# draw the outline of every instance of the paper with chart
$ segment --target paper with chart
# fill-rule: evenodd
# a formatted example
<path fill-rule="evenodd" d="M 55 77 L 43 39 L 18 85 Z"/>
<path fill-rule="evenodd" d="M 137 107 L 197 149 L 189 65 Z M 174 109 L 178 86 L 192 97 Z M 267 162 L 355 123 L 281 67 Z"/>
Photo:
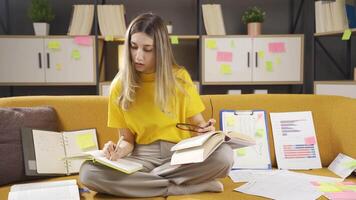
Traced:
<path fill-rule="evenodd" d="M 355 169 L 356 171 L 356 160 L 344 154 L 340 153 L 339 154 L 329 166 L 328 169 L 344 179 L 350 175 Z"/>
<path fill-rule="evenodd" d="M 238 132 L 242 134 L 246 134 L 255 139 L 257 145 L 255 145 L 234 150 L 235 158 L 234 156 L 235 161 L 234 164 L 233 169 L 267 169 L 271 168 L 271 164 L 269 151 L 268 138 L 268 132 L 266 120 L 266 116 L 265 111 L 260 110 L 246 111 L 222 110 L 220 120 L 221 118 L 221 126 L 223 131 L 234 131 Z"/>
<path fill-rule="evenodd" d="M 312 114 L 310 110 L 305 112 L 294 112 L 274 113 L 270 113 L 272 127 L 277 164 L 279 169 L 313 169 L 322 168 L 321 164 L 319 152 L 313 121 Z"/>

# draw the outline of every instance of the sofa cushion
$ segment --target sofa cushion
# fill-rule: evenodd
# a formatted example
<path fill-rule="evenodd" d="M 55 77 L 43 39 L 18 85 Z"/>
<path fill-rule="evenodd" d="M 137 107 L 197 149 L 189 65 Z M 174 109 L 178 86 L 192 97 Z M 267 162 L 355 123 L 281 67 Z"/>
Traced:
<path fill-rule="evenodd" d="M 0 166 L 0 185 L 11 183 L 18 181 L 22 181 L 35 179 L 41 177 L 27 177 L 25 174 L 21 138 L 21 127 L 25 127 L 45 130 L 58 131 L 58 121 L 56 113 L 54 109 L 50 107 L 19 107 L 15 108 L 0 108 L 0 159 L 1 157 Z"/>

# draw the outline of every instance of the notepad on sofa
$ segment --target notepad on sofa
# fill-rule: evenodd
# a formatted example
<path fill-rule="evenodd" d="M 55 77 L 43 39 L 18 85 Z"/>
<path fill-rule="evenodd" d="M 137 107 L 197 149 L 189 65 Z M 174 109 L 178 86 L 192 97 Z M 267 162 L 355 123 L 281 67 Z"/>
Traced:
<path fill-rule="evenodd" d="M 42 130 L 30 129 L 22 129 L 22 140 L 24 152 L 24 157 L 26 172 L 27 175 L 35 175 L 68 174 L 78 173 L 81 165 L 85 161 L 84 159 L 70 160 L 64 160 L 63 158 L 82 155 L 83 152 L 93 150 L 98 150 L 97 138 L 95 129 L 88 129 L 72 131 L 55 132 Z"/>
<path fill-rule="evenodd" d="M 202 162 L 212 154 L 222 143 L 226 142 L 235 148 L 240 148 L 256 144 L 255 141 L 250 137 L 242 134 L 236 133 L 231 133 L 219 131 L 214 131 L 208 133 L 183 140 L 178 143 L 171 148 L 171 151 L 175 151 L 171 159 L 171 165 L 181 164 L 196 163 Z"/>
<path fill-rule="evenodd" d="M 135 162 L 124 158 L 119 159 L 115 161 L 110 160 L 106 158 L 102 150 L 94 150 L 96 151 L 92 151 L 84 152 L 82 156 L 68 158 L 66 159 L 74 160 L 78 158 L 83 158 L 87 160 L 92 160 L 93 162 L 97 162 L 108 167 L 118 170 L 127 174 L 130 174 L 137 171 L 141 170 L 144 166 L 140 163 Z"/>

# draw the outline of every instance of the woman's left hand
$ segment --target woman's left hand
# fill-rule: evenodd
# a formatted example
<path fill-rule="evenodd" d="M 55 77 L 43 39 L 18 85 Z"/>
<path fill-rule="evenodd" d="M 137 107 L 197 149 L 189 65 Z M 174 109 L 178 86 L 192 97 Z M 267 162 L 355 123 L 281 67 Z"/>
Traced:
<path fill-rule="evenodd" d="M 216 122 L 216 120 L 214 119 L 209 119 L 208 122 L 200 124 L 198 125 L 203 128 L 201 128 L 196 131 L 198 131 L 197 135 L 201 135 L 206 133 L 208 132 L 215 131 L 215 127 L 214 126 Z"/>

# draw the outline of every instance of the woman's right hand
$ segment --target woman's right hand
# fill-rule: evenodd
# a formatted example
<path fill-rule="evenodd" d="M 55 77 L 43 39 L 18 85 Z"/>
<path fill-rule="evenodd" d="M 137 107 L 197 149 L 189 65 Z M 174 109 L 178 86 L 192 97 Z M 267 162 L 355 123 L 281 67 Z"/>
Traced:
<path fill-rule="evenodd" d="M 124 157 L 131 153 L 133 151 L 134 147 L 132 144 L 124 140 L 123 139 L 118 148 L 117 145 L 111 141 L 107 142 L 104 146 L 103 151 L 106 158 L 110 160 L 116 160 Z"/>

